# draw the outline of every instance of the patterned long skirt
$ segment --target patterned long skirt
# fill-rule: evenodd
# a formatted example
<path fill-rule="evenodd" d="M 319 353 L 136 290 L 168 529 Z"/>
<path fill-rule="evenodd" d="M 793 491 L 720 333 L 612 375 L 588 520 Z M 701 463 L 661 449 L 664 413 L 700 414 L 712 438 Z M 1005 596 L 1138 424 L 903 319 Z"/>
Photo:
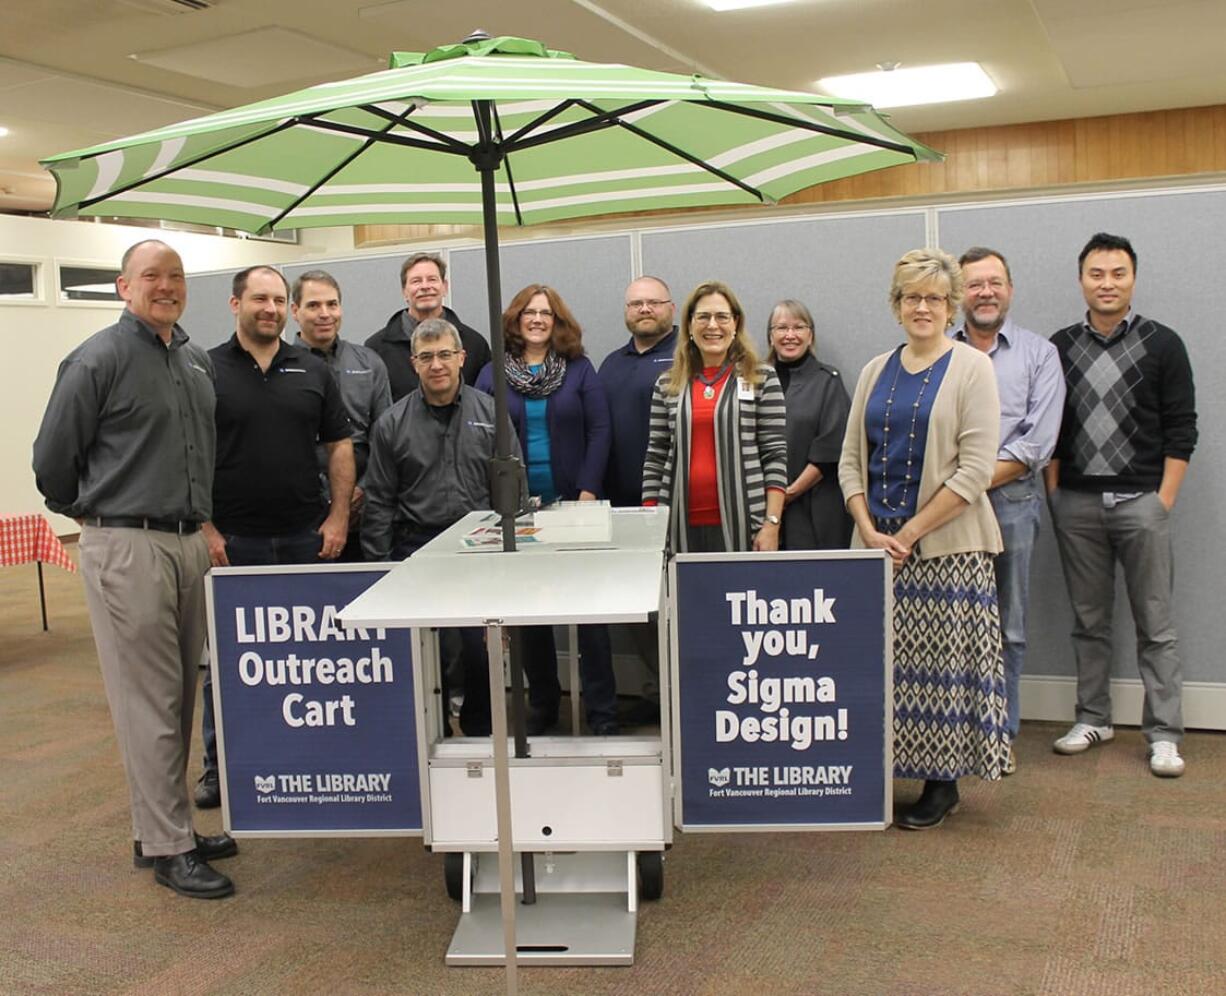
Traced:
<path fill-rule="evenodd" d="M 986 779 L 999 779 L 1008 747 L 1006 701 L 999 612 L 992 556 L 984 552 L 968 552 L 921 560 L 912 557 L 896 572 L 894 582 L 894 764 L 896 778 L 951 779 L 974 774 Z"/>

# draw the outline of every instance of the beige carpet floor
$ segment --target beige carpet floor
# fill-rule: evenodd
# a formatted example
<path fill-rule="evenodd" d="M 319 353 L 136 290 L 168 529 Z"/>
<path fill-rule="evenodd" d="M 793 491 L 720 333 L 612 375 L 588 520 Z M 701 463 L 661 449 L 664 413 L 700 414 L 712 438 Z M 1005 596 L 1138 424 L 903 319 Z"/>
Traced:
<path fill-rule="evenodd" d="M 521 968 L 520 992 L 536 994 L 1098 994 L 1109 996 L 1226 993 L 1226 735 L 1195 733 L 1186 739 L 1187 775 L 1175 781 L 1150 777 L 1139 731 L 1121 730 L 1114 743 L 1072 759 L 1050 752 L 1056 725 L 1031 723 L 1022 730 L 1019 774 L 996 785 L 963 781 L 963 808 L 936 832 L 679 836 L 666 861 L 665 896 L 640 911 L 635 965 L 627 968 Z M 0 570 L 0 994 L 498 993 L 505 990 L 502 969 L 447 968 L 442 961 L 459 913 L 443 890 L 441 857 L 427 853 L 416 839 L 244 840 L 240 856 L 222 866 L 237 882 L 238 895 L 215 903 L 182 899 L 131 866 L 126 790 L 94 654 L 79 577 L 47 568 L 51 632 L 41 632 L 34 566 Z M 199 815 L 201 831 L 220 830 L 219 810 Z M 896 783 L 896 798 L 906 803 L 919 791 L 916 783 Z"/>

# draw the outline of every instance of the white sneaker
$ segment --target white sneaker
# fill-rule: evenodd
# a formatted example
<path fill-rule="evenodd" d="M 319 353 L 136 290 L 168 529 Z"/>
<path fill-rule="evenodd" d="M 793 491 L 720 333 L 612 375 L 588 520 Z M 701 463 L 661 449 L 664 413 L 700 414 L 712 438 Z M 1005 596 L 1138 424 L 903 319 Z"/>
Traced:
<path fill-rule="evenodd" d="M 1171 741 L 1156 741 L 1150 745 L 1149 762 L 1152 774 L 1161 777 L 1179 777 L 1184 773 L 1185 767 L 1184 761 L 1180 755 L 1177 744 Z"/>
<path fill-rule="evenodd" d="M 1068 733 L 1056 740 L 1053 745 L 1054 751 L 1061 754 L 1068 755 L 1078 754 L 1087 750 L 1095 744 L 1108 742 L 1114 738 L 1114 732 L 1111 726 L 1095 726 L 1083 723 L 1075 723 Z"/>

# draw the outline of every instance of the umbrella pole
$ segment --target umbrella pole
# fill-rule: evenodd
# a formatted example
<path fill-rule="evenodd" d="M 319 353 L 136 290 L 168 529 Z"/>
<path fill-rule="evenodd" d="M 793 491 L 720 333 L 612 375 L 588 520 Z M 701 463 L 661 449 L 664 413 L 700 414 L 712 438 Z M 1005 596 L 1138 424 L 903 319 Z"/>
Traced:
<path fill-rule="evenodd" d="M 487 139 L 470 157 L 481 178 L 484 240 L 495 409 L 495 456 L 491 472 L 494 510 L 501 518 L 504 552 L 515 552 L 515 519 L 520 497 L 520 464 L 511 454 L 511 447 L 505 364 L 505 342 L 502 329 L 500 263 L 494 176 L 502 161 L 502 154 L 492 141 L 491 107 L 489 101 L 477 101 L 476 105 L 478 132 Z M 516 758 L 528 757 L 523 697 L 524 683 L 522 640 L 517 632 L 512 631 L 511 647 L 512 721 Z M 530 851 L 521 854 L 523 902 L 530 905 L 536 902 L 534 856 Z"/>

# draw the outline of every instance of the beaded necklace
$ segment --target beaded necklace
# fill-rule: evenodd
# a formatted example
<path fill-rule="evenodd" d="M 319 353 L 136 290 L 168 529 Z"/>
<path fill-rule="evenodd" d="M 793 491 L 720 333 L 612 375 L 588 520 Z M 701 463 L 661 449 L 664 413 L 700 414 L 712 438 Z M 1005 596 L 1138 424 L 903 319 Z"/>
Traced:
<path fill-rule="evenodd" d="M 908 497 L 913 478 L 912 469 L 916 429 L 919 412 L 925 391 L 931 380 L 934 367 L 944 354 L 926 368 L 916 400 L 912 405 L 912 412 L 909 430 L 903 491 L 898 506 L 891 505 L 887 497 L 887 475 L 890 420 L 896 390 L 900 373 L 903 367 L 900 351 L 893 381 L 885 405 L 881 465 L 881 501 L 884 507 L 894 512 L 903 511 L 907 508 Z"/>

